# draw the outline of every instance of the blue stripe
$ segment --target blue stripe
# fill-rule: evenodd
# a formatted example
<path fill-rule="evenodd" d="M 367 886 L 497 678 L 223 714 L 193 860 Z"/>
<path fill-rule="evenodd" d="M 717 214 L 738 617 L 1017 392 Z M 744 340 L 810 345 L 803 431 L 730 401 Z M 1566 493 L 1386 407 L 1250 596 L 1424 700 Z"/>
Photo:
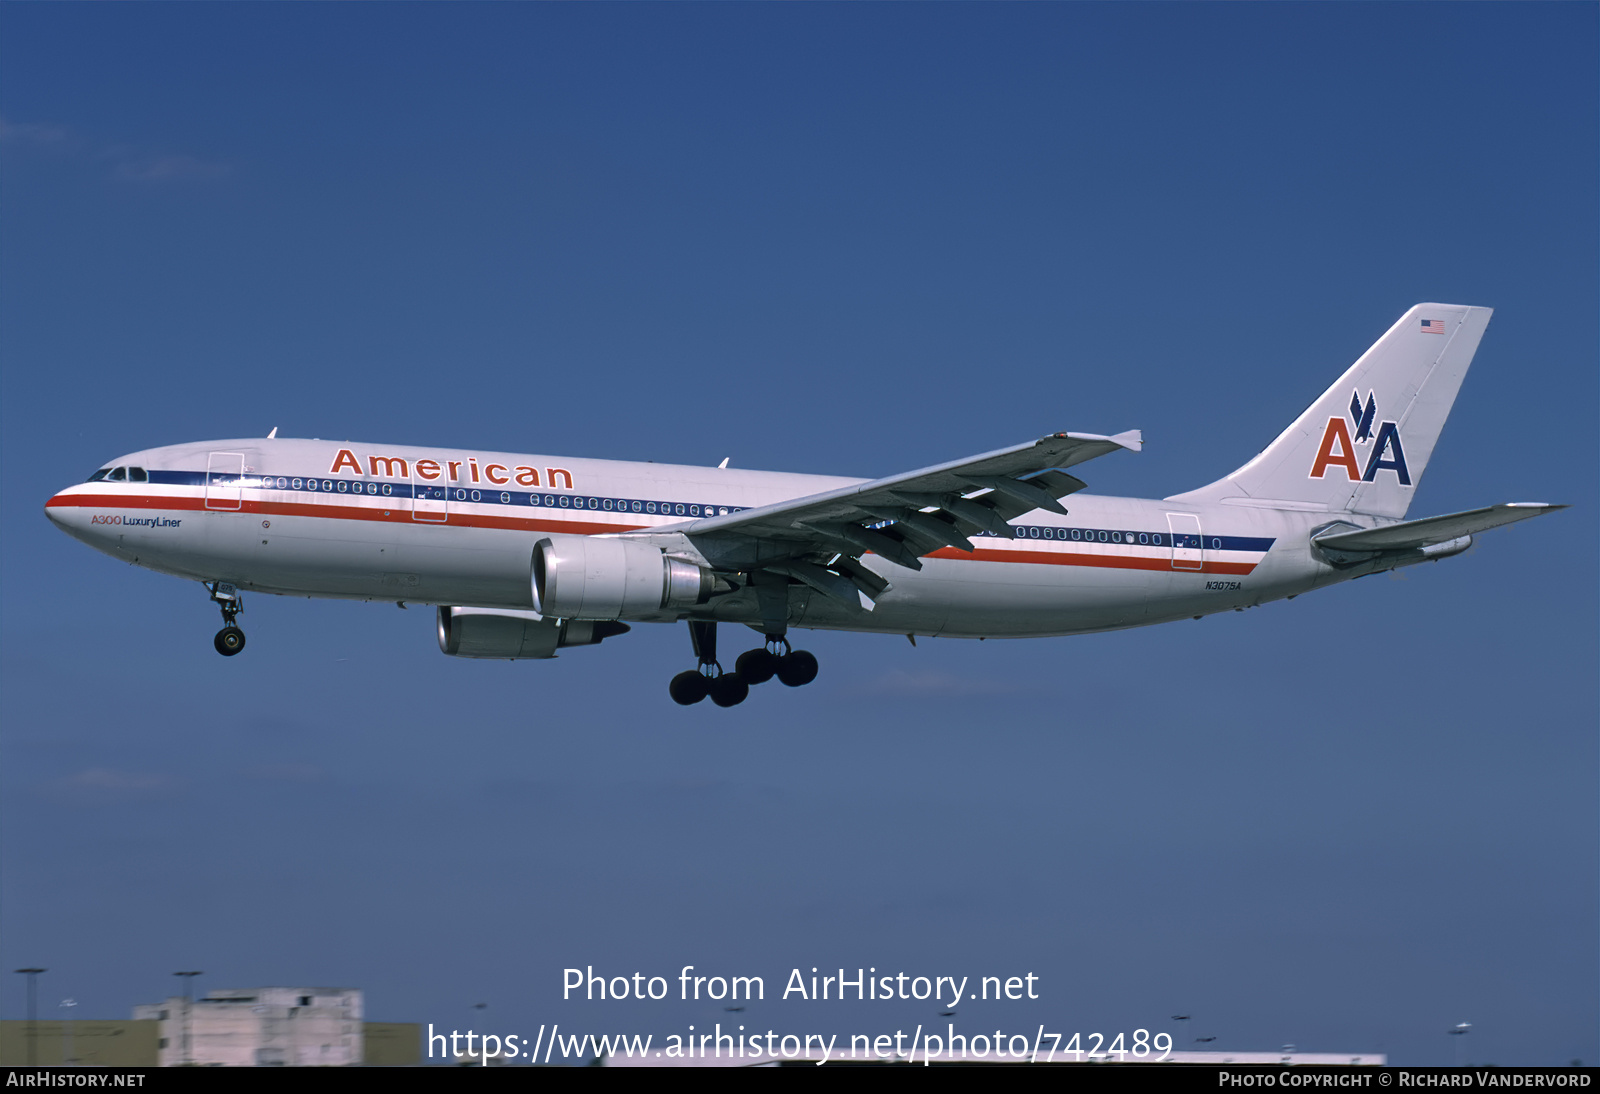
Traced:
<path fill-rule="evenodd" d="M 459 504 L 518 505 L 546 508 L 691 518 L 745 511 L 746 507 L 649 499 L 613 498 L 572 494 L 489 489 L 341 479 L 249 475 L 241 477 L 216 476 L 213 481 L 220 486 L 240 486 L 247 490 L 415 498 Z M 1018 540 L 1075 543 L 1098 543 L 1266 553 L 1273 547 L 1274 538 L 1206 535 L 1200 536 L 1134 530 L 1013 525 Z M 207 472 L 156 470 L 148 472 L 151 483 L 176 486 L 205 487 L 208 477 Z M 994 537 L 993 532 L 981 531 L 972 537 Z"/>

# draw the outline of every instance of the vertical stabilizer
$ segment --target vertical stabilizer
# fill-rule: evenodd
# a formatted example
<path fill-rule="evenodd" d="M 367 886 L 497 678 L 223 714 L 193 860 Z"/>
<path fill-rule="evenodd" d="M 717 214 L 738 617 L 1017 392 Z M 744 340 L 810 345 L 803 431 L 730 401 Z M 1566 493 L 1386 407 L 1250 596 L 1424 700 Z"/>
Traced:
<path fill-rule="evenodd" d="M 1489 308 L 1421 303 L 1408 311 L 1335 383 L 1260 454 L 1226 478 L 1169 500 L 1208 502 L 1238 499 L 1269 507 L 1357 513 L 1390 518 L 1404 517 L 1493 310 Z"/>

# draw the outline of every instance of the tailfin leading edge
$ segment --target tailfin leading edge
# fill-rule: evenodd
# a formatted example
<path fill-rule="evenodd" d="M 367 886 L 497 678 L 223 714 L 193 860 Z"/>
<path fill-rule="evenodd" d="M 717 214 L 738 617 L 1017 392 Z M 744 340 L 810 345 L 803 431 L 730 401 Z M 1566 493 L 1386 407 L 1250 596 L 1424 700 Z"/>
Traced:
<path fill-rule="evenodd" d="M 1405 515 L 1493 310 L 1488 308 L 1440 304 L 1420 304 L 1410 309 L 1280 436 L 1252 460 L 1222 480 L 1168 500 L 1203 501 L 1238 500 L 1268 507 L 1358 513 L 1397 519 Z"/>

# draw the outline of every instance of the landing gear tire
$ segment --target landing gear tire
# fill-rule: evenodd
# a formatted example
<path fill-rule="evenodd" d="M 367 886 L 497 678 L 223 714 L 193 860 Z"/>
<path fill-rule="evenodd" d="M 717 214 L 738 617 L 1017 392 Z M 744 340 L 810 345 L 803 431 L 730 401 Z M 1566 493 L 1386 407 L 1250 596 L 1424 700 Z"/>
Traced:
<path fill-rule="evenodd" d="M 778 659 L 776 674 L 779 680 L 784 684 L 791 687 L 798 687 L 810 683 L 816 678 L 819 668 L 817 659 L 806 650 L 794 650 Z"/>
<path fill-rule="evenodd" d="M 709 693 L 713 702 L 720 707 L 731 707 L 743 702 L 749 695 L 749 686 L 741 677 L 738 672 L 717 677 L 709 681 Z"/>
<path fill-rule="evenodd" d="M 693 705 L 705 699 L 709 693 L 712 681 L 697 670 L 689 670 L 676 675 L 669 684 L 669 691 L 673 700 L 680 705 Z"/>
<path fill-rule="evenodd" d="M 753 686 L 769 681 L 777 672 L 780 658 L 765 648 L 759 648 L 743 652 L 737 659 L 735 665 L 737 675 L 749 685 Z"/>
<path fill-rule="evenodd" d="M 217 633 L 214 639 L 214 647 L 220 655 L 231 657 L 244 650 L 246 639 L 244 632 L 236 626 L 228 625 Z"/>

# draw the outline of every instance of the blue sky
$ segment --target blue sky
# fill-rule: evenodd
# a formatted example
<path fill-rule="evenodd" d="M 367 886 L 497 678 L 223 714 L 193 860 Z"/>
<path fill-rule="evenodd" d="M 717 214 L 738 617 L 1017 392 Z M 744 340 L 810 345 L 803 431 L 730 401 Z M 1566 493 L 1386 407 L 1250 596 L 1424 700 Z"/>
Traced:
<path fill-rule="evenodd" d="M 200 987 L 317 983 L 365 987 L 374 1017 L 532 1034 L 541 1022 L 666 1033 L 727 1018 L 721 1007 L 561 1002 L 562 967 L 670 974 L 685 964 L 781 982 L 793 966 L 1041 976 L 1041 1000 L 962 1011 L 977 1024 L 1091 1030 L 1170 1028 L 1175 1013 L 1221 1048 L 1388 1052 L 1396 1062 L 1450 1062 L 1450 1025 L 1471 1020 L 1469 1060 L 1548 1064 L 1598 1058 L 1596 948 L 1596 12 L 1592 5 L 73 6 L 0 6 L 0 449 L 3 453 L 1 959 L 50 967 L 40 995 L 107 1018 L 172 990 L 171 970 L 205 968 Z M 209 648 L 216 615 L 197 586 L 120 565 L 60 536 L 41 515 L 43 499 L 121 452 L 183 440 L 282 434 L 878 476 L 1066 430 L 1144 429 L 1146 451 L 1093 463 L 1092 492 L 1160 497 L 1208 482 L 1250 458 L 1413 302 L 1486 304 L 1497 311 L 1412 510 L 1420 516 L 1515 499 L 1571 502 L 1572 511 L 1484 536 L 1468 556 L 1228 617 L 1099 637 L 980 643 L 807 633 L 820 680 L 725 711 L 671 706 L 664 683 L 691 658 L 681 629 L 651 628 L 541 664 L 457 663 L 438 654 L 427 611 L 252 597 L 247 655 L 225 662 Z M 770 1001 L 741 1018 L 781 1029 L 875 1032 L 929 1019 L 926 1005 L 815 1008 Z M 0 1012 L 21 1014 L 20 976 Z"/>

